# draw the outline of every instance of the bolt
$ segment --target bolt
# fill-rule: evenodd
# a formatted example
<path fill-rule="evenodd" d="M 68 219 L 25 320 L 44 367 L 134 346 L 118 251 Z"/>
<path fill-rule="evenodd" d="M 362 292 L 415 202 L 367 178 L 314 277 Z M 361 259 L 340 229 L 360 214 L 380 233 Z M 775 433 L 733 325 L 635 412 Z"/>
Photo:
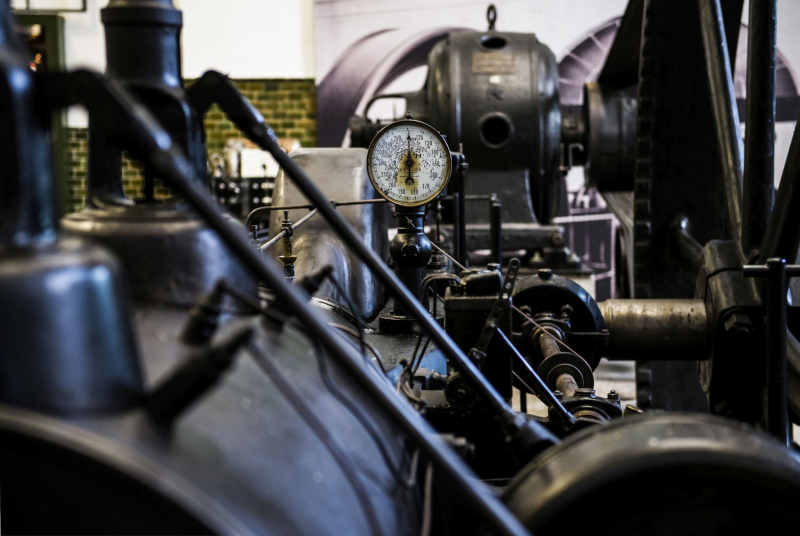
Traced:
<path fill-rule="evenodd" d="M 538 270 L 538 275 L 540 279 L 545 280 L 549 280 L 553 275 L 553 273 L 551 269 L 547 268 L 542 268 Z"/>
<path fill-rule="evenodd" d="M 456 395 L 457 399 L 462 400 L 466 398 L 468 394 L 468 393 L 467 389 L 463 387 L 459 387 L 456 391 Z"/>
<path fill-rule="evenodd" d="M 591 388 L 578 388 L 575 393 L 577 397 L 595 398 L 596 396 L 595 390 Z"/>
<path fill-rule="evenodd" d="M 725 333 L 737 339 L 743 339 L 748 337 L 753 331 L 753 327 L 749 317 L 746 313 L 740 312 L 731 312 L 724 317 L 723 324 Z"/>
<path fill-rule="evenodd" d="M 497 263 L 490 263 L 488 264 L 487 265 L 487 270 L 492 271 L 500 271 L 500 265 Z"/>
<path fill-rule="evenodd" d="M 564 239 L 562 234 L 557 232 L 553 232 L 549 237 L 551 245 L 555 247 L 562 247 L 564 244 Z"/>
<path fill-rule="evenodd" d="M 555 390 L 553 393 L 555 397 L 559 400 L 562 400 L 564 395 L 563 394 L 560 390 Z"/>
<path fill-rule="evenodd" d="M 568 317 L 572 317 L 573 313 L 574 315 L 574 310 L 571 306 L 567 304 L 562 307 L 561 310 L 562 315 L 566 315 Z"/>
<path fill-rule="evenodd" d="M 614 390 L 612 390 L 608 393 L 607 398 L 610 400 L 619 400 L 619 394 Z"/>

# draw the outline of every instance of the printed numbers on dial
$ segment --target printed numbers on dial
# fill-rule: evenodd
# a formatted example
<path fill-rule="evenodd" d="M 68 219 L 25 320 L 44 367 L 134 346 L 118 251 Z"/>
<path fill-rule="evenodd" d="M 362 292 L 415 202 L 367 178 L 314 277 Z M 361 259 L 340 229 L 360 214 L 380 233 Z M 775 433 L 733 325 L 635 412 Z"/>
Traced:
<path fill-rule="evenodd" d="M 392 124 L 382 130 L 371 143 L 368 155 L 368 172 L 374 187 L 389 201 L 396 204 L 408 206 L 416 206 L 428 203 L 440 194 L 449 180 L 451 169 L 450 152 L 442 137 L 433 129 L 422 122 L 410 120 L 403 120 Z"/>

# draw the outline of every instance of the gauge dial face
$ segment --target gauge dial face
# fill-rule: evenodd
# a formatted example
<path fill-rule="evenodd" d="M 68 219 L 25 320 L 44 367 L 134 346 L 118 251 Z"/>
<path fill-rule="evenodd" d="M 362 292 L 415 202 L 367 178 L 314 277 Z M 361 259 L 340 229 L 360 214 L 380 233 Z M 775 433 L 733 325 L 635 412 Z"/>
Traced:
<path fill-rule="evenodd" d="M 441 135 L 427 124 L 413 120 L 401 120 L 387 126 L 378 133 L 370 145 L 368 153 L 368 173 L 374 187 L 390 202 L 405 206 L 417 206 L 425 204 L 436 198 L 446 186 L 451 174 L 451 158 L 450 151 Z"/>

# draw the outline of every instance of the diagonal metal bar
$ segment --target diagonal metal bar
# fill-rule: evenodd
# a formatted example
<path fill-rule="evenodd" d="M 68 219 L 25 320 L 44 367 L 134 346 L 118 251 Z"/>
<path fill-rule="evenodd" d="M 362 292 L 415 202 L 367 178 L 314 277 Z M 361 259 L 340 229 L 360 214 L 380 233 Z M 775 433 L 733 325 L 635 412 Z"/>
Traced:
<path fill-rule="evenodd" d="M 788 259 L 792 262 L 797 259 L 800 246 L 800 191 L 800 127 L 799 121 L 793 136 L 785 165 L 783 170 L 774 208 L 770 218 L 765 237 L 759 256 L 758 263 L 763 264 L 767 259 L 775 257 Z"/>
<path fill-rule="evenodd" d="M 640 53 L 645 0 L 630 0 L 627 6 L 620 25 L 597 82 L 608 86 L 620 88 L 631 86 L 638 82 Z"/>
<path fill-rule="evenodd" d="M 730 64 L 730 58 L 725 35 L 723 18 L 719 0 L 699 0 L 702 39 L 713 112 L 718 153 L 723 174 L 728 238 L 739 239 L 741 232 L 741 192 L 743 163 L 742 159 L 743 149 Z"/>
<path fill-rule="evenodd" d="M 774 160 L 776 101 L 776 24 L 777 0 L 751 0 L 749 14 L 746 105 L 745 159 L 743 187 L 742 248 L 749 259 L 763 243 L 774 201 Z"/>

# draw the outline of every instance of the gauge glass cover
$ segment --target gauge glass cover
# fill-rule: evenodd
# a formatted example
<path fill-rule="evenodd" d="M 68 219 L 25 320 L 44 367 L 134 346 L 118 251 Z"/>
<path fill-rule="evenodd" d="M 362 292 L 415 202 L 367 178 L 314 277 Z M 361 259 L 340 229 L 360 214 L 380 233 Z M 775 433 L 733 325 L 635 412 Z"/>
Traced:
<path fill-rule="evenodd" d="M 428 203 L 437 197 L 448 183 L 451 172 L 451 154 L 446 142 L 436 130 L 422 122 L 408 119 L 395 122 L 383 128 L 375 137 L 370 145 L 368 153 L 368 173 L 373 185 L 380 194 L 390 202 L 404 206 L 418 206 Z"/>

